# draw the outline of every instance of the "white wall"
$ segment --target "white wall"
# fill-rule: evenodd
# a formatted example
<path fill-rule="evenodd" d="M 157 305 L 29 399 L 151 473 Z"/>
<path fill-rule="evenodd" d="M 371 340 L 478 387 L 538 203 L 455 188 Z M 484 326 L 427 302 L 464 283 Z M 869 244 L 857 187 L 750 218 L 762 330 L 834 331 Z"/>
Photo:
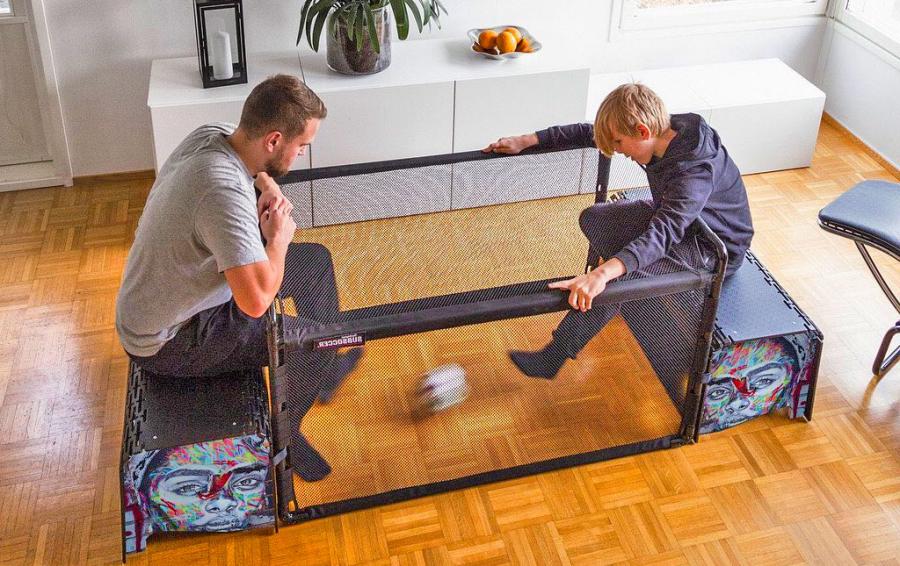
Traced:
<path fill-rule="evenodd" d="M 145 105 L 151 60 L 158 58 L 196 56 L 192 0 L 57 0 L 45 3 L 75 175 L 91 175 L 154 168 L 149 113 Z M 809 79 L 813 77 L 824 31 L 824 17 L 777 29 L 713 31 L 707 29 L 668 38 L 620 39 L 608 44 L 612 0 L 568 0 L 560 3 L 543 0 L 443 0 L 451 13 L 444 18 L 443 28 L 423 37 L 462 37 L 470 27 L 511 23 L 523 25 L 537 36 L 564 33 L 583 38 L 585 47 L 592 54 L 594 71 L 603 72 L 777 56 Z M 301 0 L 244 0 L 248 53 L 294 48 Z"/>
<path fill-rule="evenodd" d="M 827 93 L 826 110 L 829 114 L 896 167 L 900 168 L 900 105 L 897 100 L 900 89 L 900 59 L 878 47 L 841 23 L 835 22 L 826 37 L 823 49 L 819 86 Z"/>

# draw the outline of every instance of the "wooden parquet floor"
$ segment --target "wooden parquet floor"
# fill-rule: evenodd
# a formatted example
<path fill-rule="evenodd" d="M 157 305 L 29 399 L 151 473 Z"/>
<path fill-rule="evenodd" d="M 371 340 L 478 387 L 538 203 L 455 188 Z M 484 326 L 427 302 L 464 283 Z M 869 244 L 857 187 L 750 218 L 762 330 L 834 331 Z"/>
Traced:
<path fill-rule="evenodd" d="M 695 445 L 473 488 L 287 527 L 275 535 L 266 530 L 228 535 L 171 536 L 152 540 L 148 550 L 128 558 L 131 564 L 284 564 L 327 565 L 538 564 L 900 564 L 900 369 L 877 381 L 868 372 L 881 333 L 897 319 L 850 242 L 825 233 L 816 226 L 816 211 L 861 178 L 895 179 L 854 142 L 826 123 L 821 130 L 812 168 L 746 177 L 757 230 L 754 250 L 826 335 L 814 421 L 804 424 L 773 415 L 705 438 Z M 151 179 L 140 175 L 81 180 L 72 188 L 0 193 L 0 564 L 114 564 L 120 555 L 117 471 L 127 361 L 113 330 L 114 301 L 125 258 Z M 900 286 L 900 266 L 878 255 L 892 284 Z"/>

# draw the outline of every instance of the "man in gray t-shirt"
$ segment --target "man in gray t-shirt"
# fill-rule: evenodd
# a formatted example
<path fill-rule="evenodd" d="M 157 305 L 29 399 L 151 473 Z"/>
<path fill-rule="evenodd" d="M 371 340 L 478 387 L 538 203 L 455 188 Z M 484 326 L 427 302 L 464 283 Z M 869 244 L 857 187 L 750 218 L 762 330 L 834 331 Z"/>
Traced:
<path fill-rule="evenodd" d="M 210 375 L 268 365 L 264 315 L 282 285 L 286 255 L 297 226 L 291 217 L 293 207 L 272 178 L 284 175 L 313 139 L 327 112 L 321 100 L 296 77 L 278 74 L 257 85 L 246 100 L 238 127 L 218 122 L 197 128 L 178 146 L 162 166 L 145 205 L 128 259 L 116 306 L 116 327 L 123 346 L 134 362 L 151 373 L 184 377 Z M 325 476 L 331 468 L 299 434 L 299 421 L 317 397 L 326 402 L 361 355 L 358 349 L 339 356 L 324 352 L 307 355 L 304 383 L 288 385 L 304 395 L 292 408 L 300 441 L 294 443 L 300 476 L 311 481 Z M 339 312 L 330 252 L 319 244 L 299 244 L 290 250 L 301 271 L 290 294 L 299 295 L 297 316 L 314 322 L 334 322 Z"/>
<path fill-rule="evenodd" d="M 131 355 L 145 357 L 155 356 L 195 314 L 231 301 L 233 294 L 225 275 L 226 270 L 269 260 L 260 236 L 253 176 L 226 138 L 234 133 L 234 126 L 220 123 L 200 127 L 189 135 L 176 149 L 161 168 L 143 211 L 129 256 L 117 304 L 117 327 L 123 347 Z M 285 215 L 279 227 L 285 238 L 290 238 L 295 224 Z M 270 245 L 276 246 L 277 234 Z"/>

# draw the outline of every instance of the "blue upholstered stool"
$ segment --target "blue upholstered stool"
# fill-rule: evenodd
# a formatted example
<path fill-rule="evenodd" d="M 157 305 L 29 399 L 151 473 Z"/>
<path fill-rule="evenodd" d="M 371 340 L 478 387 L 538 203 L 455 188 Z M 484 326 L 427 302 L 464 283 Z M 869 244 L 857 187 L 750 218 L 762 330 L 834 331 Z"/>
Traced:
<path fill-rule="evenodd" d="M 865 246 L 873 246 L 900 262 L 900 185 L 883 181 L 865 181 L 856 185 L 819 212 L 819 224 L 824 230 L 849 238 L 854 241 L 869 269 L 895 309 L 900 313 L 900 303 L 877 268 Z M 900 358 L 900 346 L 887 353 L 893 337 L 900 332 L 900 320 L 892 328 L 888 329 L 877 352 L 872 371 L 877 376 L 883 376 Z"/>

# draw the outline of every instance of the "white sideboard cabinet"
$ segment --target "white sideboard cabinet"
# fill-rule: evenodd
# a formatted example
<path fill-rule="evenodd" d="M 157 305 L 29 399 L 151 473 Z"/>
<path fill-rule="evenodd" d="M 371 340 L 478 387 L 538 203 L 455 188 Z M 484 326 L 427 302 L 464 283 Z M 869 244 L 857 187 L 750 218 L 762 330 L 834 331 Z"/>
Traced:
<path fill-rule="evenodd" d="M 202 90 L 194 58 L 153 61 L 148 99 L 151 114 L 157 170 L 180 141 L 197 126 L 216 120 L 238 122 L 242 105 L 254 85 L 276 72 L 298 75 L 324 100 L 329 113 L 308 153 L 294 164 L 294 169 L 337 166 L 478 150 L 499 136 L 531 131 L 551 124 L 581 121 L 587 99 L 590 76 L 586 58 L 573 58 L 564 41 L 545 41 L 542 51 L 499 63 L 472 53 L 465 39 L 393 42 L 392 65 L 380 74 L 344 77 L 326 68 L 325 55 L 304 49 L 298 52 L 249 55 L 249 84 Z M 290 187 L 295 199 L 295 220 L 302 226 L 330 224 L 487 204 L 474 187 L 469 197 L 450 199 L 449 180 L 452 173 L 448 168 L 448 192 L 391 196 L 389 186 L 383 186 L 375 176 L 344 187 L 319 180 Z M 521 194 L 505 194 L 498 199 L 509 202 L 554 195 L 541 193 L 542 184 L 522 182 Z M 581 169 L 577 167 L 572 192 L 577 192 Z M 366 206 L 352 211 L 351 202 L 366 202 Z"/>
<path fill-rule="evenodd" d="M 216 120 L 238 122 L 243 102 L 255 84 L 276 73 L 298 74 L 323 99 L 330 112 L 308 154 L 295 161 L 293 169 L 337 166 L 478 150 L 500 136 L 534 131 L 555 124 L 591 121 L 604 97 L 620 83 L 639 80 L 659 93 L 672 113 L 694 112 L 703 116 L 717 131 L 743 174 L 809 166 L 812 158 L 825 98 L 824 93 L 777 58 L 665 69 L 591 75 L 586 60 L 563 39 L 542 38 L 545 47 L 539 52 L 500 63 L 471 53 L 466 39 L 394 41 L 392 66 L 379 74 L 351 77 L 328 70 L 324 54 L 307 50 L 249 55 L 249 84 L 202 89 L 195 58 L 156 60 L 152 66 L 148 103 L 151 114 L 157 170 L 179 142 L 195 127 Z M 546 171 L 517 170 L 496 172 L 498 176 L 516 175 L 514 187 L 500 191 L 471 186 L 451 166 L 420 172 L 430 178 L 445 178 L 456 190 L 397 189 L 379 175 L 358 177 L 342 185 L 319 179 L 289 186 L 295 206 L 295 221 L 305 227 L 477 206 L 593 191 L 598 155 L 592 148 L 559 154 L 560 170 L 549 184 Z M 646 185 L 646 175 L 638 165 L 616 154 L 611 165 L 609 188 L 613 190 Z"/>

